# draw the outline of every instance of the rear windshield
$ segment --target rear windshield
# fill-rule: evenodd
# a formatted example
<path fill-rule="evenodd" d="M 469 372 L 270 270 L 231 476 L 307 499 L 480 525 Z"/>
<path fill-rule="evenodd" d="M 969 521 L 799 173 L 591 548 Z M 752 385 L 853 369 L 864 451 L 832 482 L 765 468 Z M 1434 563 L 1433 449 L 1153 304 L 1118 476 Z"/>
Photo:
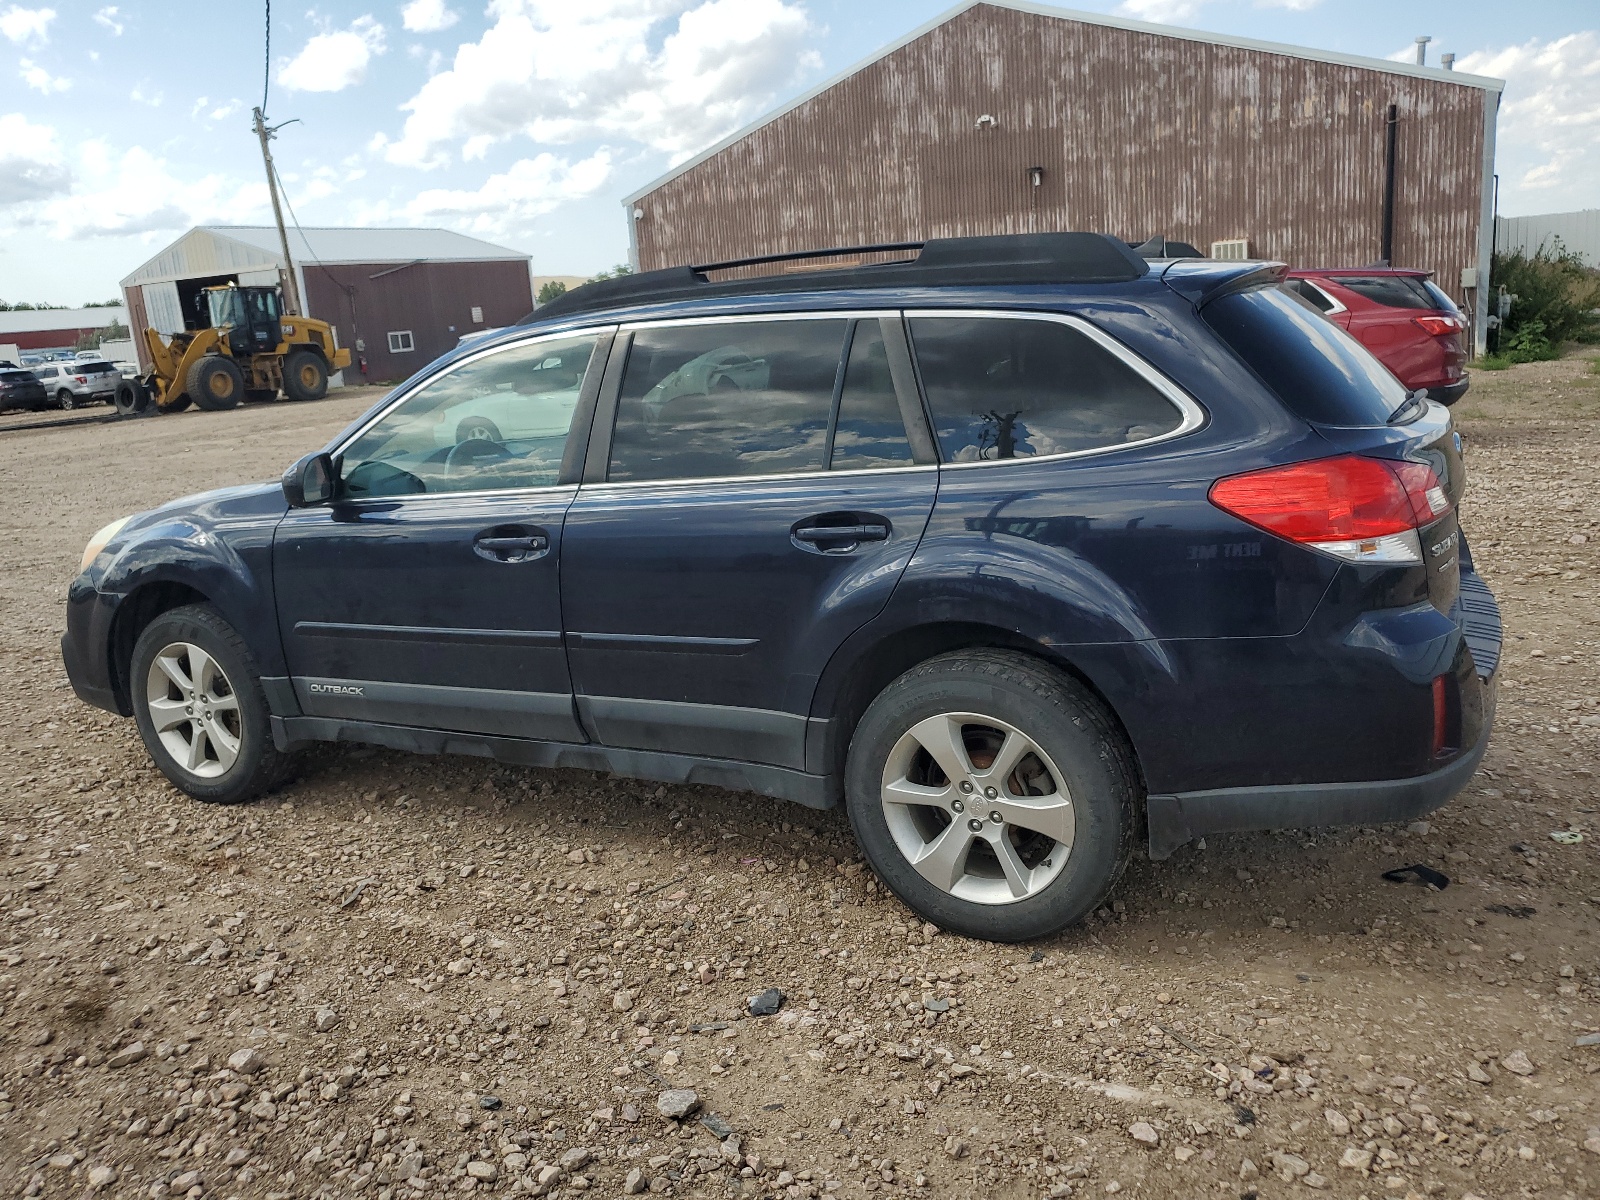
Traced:
<path fill-rule="evenodd" d="M 1413 276 L 1334 276 L 1334 280 L 1339 284 L 1374 302 L 1388 307 L 1431 310 L 1440 307 L 1435 295 L 1430 292 L 1428 283 L 1424 278 Z M 1446 307 L 1454 307 L 1446 300 Z M 1433 293 L 1443 295 L 1433 288 Z"/>
<path fill-rule="evenodd" d="M 1309 422 L 1342 426 L 1383 425 L 1405 402 L 1407 390 L 1376 358 L 1347 333 L 1306 304 L 1277 287 L 1270 286 L 1224 295 L 1202 308 L 1202 317 L 1291 410 Z"/>
<path fill-rule="evenodd" d="M 75 368 L 78 373 L 103 373 L 117 370 L 110 362 L 98 360 L 91 361 L 85 360 L 78 363 Z"/>
<path fill-rule="evenodd" d="M 26 382 L 37 382 L 36 377 L 29 371 L 24 370 L 0 369 L 0 378 L 9 383 Z"/>

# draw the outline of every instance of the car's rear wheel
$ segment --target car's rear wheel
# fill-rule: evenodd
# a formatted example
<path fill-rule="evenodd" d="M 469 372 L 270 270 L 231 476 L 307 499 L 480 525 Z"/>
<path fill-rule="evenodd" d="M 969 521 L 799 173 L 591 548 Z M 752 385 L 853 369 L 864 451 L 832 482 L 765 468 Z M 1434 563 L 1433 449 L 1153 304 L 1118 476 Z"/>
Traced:
<path fill-rule="evenodd" d="M 1130 748 L 1101 703 L 1076 680 L 1024 655 L 979 649 L 941 656 L 915 667 L 888 686 L 867 709 L 852 738 L 846 773 L 847 808 L 859 842 L 880 878 L 918 914 L 942 928 L 975 937 L 1008 942 L 1042 937 L 1080 920 L 1104 900 L 1133 853 L 1139 783 Z"/>
<path fill-rule="evenodd" d="M 469 441 L 485 441 L 503 444 L 504 439 L 499 428 L 492 420 L 482 417 L 468 417 L 459 422 L 454 436 L 457 444 Z"/>
<path fill-rule="evenodd" d="M 57 404 L 60 409 L 64 411 L 69 411 L 74 410 L 77 406 L 76 397 L 69 389 L 60 389 L 57 394 Z"/>
<path fill-rule="evenodd" d="M 129 687 L 136 723 L 153 761 L 176 787 L 199 800 L 224 804 L 259 796 L 284 776 L 291 759 L 277 751 L 271 737 L 269 713 L 253 658 L 237 632 L 210 606 L 192 605 L 171 610 L 152 621 L 137 638 L 130 663 Z"/>

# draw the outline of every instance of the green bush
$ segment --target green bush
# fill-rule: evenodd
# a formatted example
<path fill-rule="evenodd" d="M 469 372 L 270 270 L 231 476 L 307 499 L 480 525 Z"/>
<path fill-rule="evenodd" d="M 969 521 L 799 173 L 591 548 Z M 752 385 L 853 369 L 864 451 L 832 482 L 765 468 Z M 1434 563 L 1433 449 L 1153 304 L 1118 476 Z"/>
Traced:
<path fill-rule="evenodd" d="M 1557 358 L 1565 342 L 1588 341 L 1600 333 L 1600 273 L 1589 269 L 1577 254 L 1566 250 L 1558 239 L 1529 256 L 1521 251 L 1494 255 L 1491 273 L 1491 309 L 1502 287 L 1515 297 L 1496 340 L 1496 353 L 1512 362 L 1527 362 Z"/>
<path fill-rule="evenodd" d="M 1503 371 L 1514 365 L 1512 359 L 1496 354 L 1489 354 L 1475 361 L 1471 364 L 1475 369 L 1487 371 Z"/>
<path fill-rule="evenodd" d="M 567 292 L 567 287 L 565 283 L 559 280 L 547 280 L 539 289 L 535 300 L 539 306 L 545 305 Z"/>

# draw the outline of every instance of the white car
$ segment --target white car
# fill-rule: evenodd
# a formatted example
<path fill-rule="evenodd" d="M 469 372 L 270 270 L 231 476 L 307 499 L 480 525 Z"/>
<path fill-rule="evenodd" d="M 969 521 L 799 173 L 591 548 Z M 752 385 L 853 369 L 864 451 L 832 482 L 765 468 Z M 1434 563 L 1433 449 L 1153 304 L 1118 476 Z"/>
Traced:
<path fill-rule="evenodd" d="M 667 403 L 685 396 L 707 395 L 722 391 L 758 390 L 768 388 L 770 381 L 770 366 L 765 359 L 753 358 L 738 346 L 729 345 L 707 352 L 689 360 L 655 385 L 644 397 L 642 403 L 647 424 L 653 426 Z"/>
<path fill-rule="evenodd" d="M 434 443 L 442 447 L 452 447 L 464 441 L 481 440 L 504 444 L 556 438 L 566 439 L 589 357 L 587 345 L 580 352 L 549 356 L 530 368 L 514 382 L 506 382 L 493 389 L 478 390 L 435 411 Z"/>

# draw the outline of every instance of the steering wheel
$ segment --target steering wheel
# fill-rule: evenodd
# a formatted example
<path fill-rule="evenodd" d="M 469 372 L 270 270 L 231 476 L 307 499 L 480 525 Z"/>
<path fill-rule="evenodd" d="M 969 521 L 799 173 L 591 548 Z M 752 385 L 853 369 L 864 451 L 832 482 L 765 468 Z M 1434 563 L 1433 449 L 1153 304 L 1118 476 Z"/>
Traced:
<path fill-rule="evenodd" d="M 513 455 L 502 443 L 485 439 L 470 439 L 458 443 L 450 449 L 445 461 L 446 475 L 457 475 L 470 470 L 483 460 L 507 458 Z"/>

